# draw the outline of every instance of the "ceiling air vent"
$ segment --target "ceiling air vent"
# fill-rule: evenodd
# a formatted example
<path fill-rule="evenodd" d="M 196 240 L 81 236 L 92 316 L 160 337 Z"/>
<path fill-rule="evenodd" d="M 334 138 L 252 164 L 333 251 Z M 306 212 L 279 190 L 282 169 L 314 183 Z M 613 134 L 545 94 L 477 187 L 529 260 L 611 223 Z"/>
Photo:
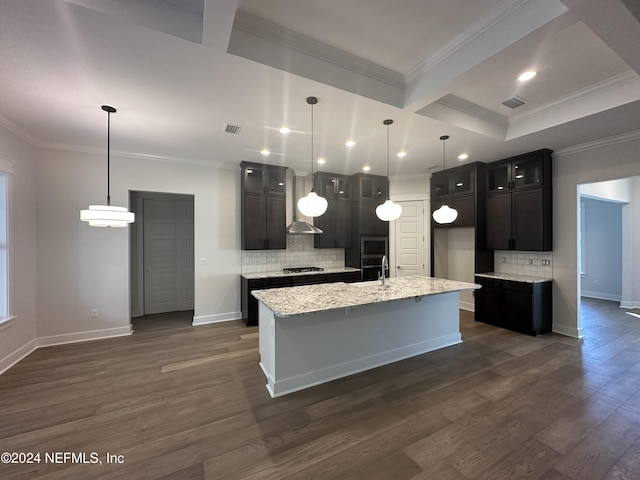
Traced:
<path fill-rule="evenodd" d="M 514 109 L 523 105 L 526 103 L 524 100 L 519 97 L 516 96 L 501 103 L 504 105 L 512 109 Z"/>
<path fill-rule="evenodd" d="M 235 134 L 239 134 L 240 130 L 241 130 L 241 126 L 228 123 L 225 123 L 224 129 L 225 133 Z"/>

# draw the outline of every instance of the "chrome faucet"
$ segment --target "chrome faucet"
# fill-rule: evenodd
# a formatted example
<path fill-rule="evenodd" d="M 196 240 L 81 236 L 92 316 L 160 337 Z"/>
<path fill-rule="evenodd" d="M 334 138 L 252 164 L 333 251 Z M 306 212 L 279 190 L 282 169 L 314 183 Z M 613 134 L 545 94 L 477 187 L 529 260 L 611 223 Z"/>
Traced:
<path fill-rule="evenodd" d="M 388 267 L 387 258 L 385 254 L 382 258 L 381 267 L 381 275 L 379 275 L 379 279 L 380 283 L 384 290 L 385 288 L 386 290 L 385 281 L 385 272 Z"/>

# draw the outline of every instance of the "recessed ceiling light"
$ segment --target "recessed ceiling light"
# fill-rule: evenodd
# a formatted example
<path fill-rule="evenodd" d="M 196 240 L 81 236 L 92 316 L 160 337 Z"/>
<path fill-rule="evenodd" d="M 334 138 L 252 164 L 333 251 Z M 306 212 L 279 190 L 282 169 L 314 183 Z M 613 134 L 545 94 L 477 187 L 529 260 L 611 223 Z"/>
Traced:
<path fill-rule="evenodd" d="M 319 158 L 317 161 L 318 164 L 322 165 L 326 163 L 326 160 L 323 158 Z"/>
<path fill-rule="evenodd" d="M 408 154 L 404 151 L 402 151 L 397 154 L 397 157 L 402 158 L 406 156 Z"/>
<path fill-rule="evenodd" d="M 370 171 L 371 167 L 370 169 L 370 166 L 365 166 L 361 169 L 366 172 Z"/>
<path fill-rule="evenodd" d="M 533 70 L 529 70 L 531 71 L 527 71 L 521 74 L 518 78 L 521 81 L 527 81 L 531 79 L 536 76 L 537 72 Z"/>
<path fill-rule="evenodd" d="M 355 141 L 351 140 L 348 140 L 345 144 L 345 145 L 350 148 L 356 145 Z"/>
<path fill-rule="evenodd" d="M 288 134 L 292 131 L 287 127 L 281 127 L 279 130 L 280 133 L 284 134 Z"/>
<path fill-rule="evenodd" d="M 262 151 L 261 149 L 261 153 L 263 156 L 267 156 L 270 155 L 270 151 L 267 149 L 263 149 Z"/>
<path fill-rule="evenodd" d="M 465 153 L 461 154 L 458 157 L 459 160 L 464 160 L 468 159 L 469 155 Z"/>

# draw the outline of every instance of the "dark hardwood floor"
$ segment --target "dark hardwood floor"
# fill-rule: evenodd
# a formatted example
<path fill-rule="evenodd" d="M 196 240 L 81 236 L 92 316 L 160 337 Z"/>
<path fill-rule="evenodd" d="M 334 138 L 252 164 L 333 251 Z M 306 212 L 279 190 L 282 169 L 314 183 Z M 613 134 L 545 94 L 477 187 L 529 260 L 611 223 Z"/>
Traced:
<path fill-rule="evenodd" d="M 473 321 L 472 313 L 460 312 L 464 343 L 276 399 L 269 398 L 258 362 L 257 328 L 247 328 L 239 321 L 192 328 L 189 314 L 161 315 L 135 322 L 133 336 L 39 349 L 0 377 L 0 452 L 40 453 L 40 463 L 0 465 L 0 479 L 153 479 L 174 480 L 273 479 L 494 480 L 507 479 L 640 479 L 640 320 L 611 302 L 583 299 L 586 337 L 582 341 L 553 334 L 529 337 Z M 85 453 L 87 464 L 63 452 Z"/>

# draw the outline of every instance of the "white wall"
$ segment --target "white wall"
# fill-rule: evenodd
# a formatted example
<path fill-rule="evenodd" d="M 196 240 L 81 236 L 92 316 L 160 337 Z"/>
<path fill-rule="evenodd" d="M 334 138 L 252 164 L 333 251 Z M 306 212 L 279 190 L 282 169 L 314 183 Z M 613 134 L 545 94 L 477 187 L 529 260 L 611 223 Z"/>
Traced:
<path fill-rule="evenodd" d="M 106 197 L 105 156 L 74 152 L 47 150 L 42 153 L 38 174 L 38 334 L 43 344 L 56 343 L 125 334 L 130 331 L 129 264 L 128 229 L 103 229 L 90 227 L 79 221 L 79 211 L 90 204 L 103 203 Z M 125 158 L 111 153 L 111 189 L 112 205 L 128 206 L 128 190 L 180 193 L 194 195 L 195 235 L 195 259 L 208 258 L 208 266 L 195 266 L 195 302 L 194 323 L 204 323 L 240 318 L 239 185 L 239 171 L 173 163 L 137 158 Z M 98 318 L 89 318 L 89 311 L 96 307 L 100 313 Z"/>
<path fill-rule="evenodd" d="M 10 230 L 9 259 L 11 279 L 10 304 L 11 313 L 16 317 L 13 321 L 0 326 L 0 373 L 36 348 L 36 219 L 35 150 L 27 143 L 0 126 L 0 156 L 3 161 L 12 163 L 13 171 L 11 181 L 11 207 L 9 213 Z"/>
<path fill-rule="evenodd" d="M 553 170 L 553 238 L 554 252 L 553 327 L 554 331 L 573 336 L 581 336 L 578 314 L 579 310 L 577 240 L 579 193 L 578 185 L 588 183 L 611 180 L 640 175 L 640 135 L 632 135 L 626 140 L 621 140 L 616 143 L 602 142 L 602 144 L 565 149 L 554 153 Z M 640 256 L 639 249 L 635 247 L 632 259 L 632 298 L 640 305 Z M 640 212 L 636 211 L 632 213 L 633 236 L 636 240 L 634 244 L 640 244 Z"/>

